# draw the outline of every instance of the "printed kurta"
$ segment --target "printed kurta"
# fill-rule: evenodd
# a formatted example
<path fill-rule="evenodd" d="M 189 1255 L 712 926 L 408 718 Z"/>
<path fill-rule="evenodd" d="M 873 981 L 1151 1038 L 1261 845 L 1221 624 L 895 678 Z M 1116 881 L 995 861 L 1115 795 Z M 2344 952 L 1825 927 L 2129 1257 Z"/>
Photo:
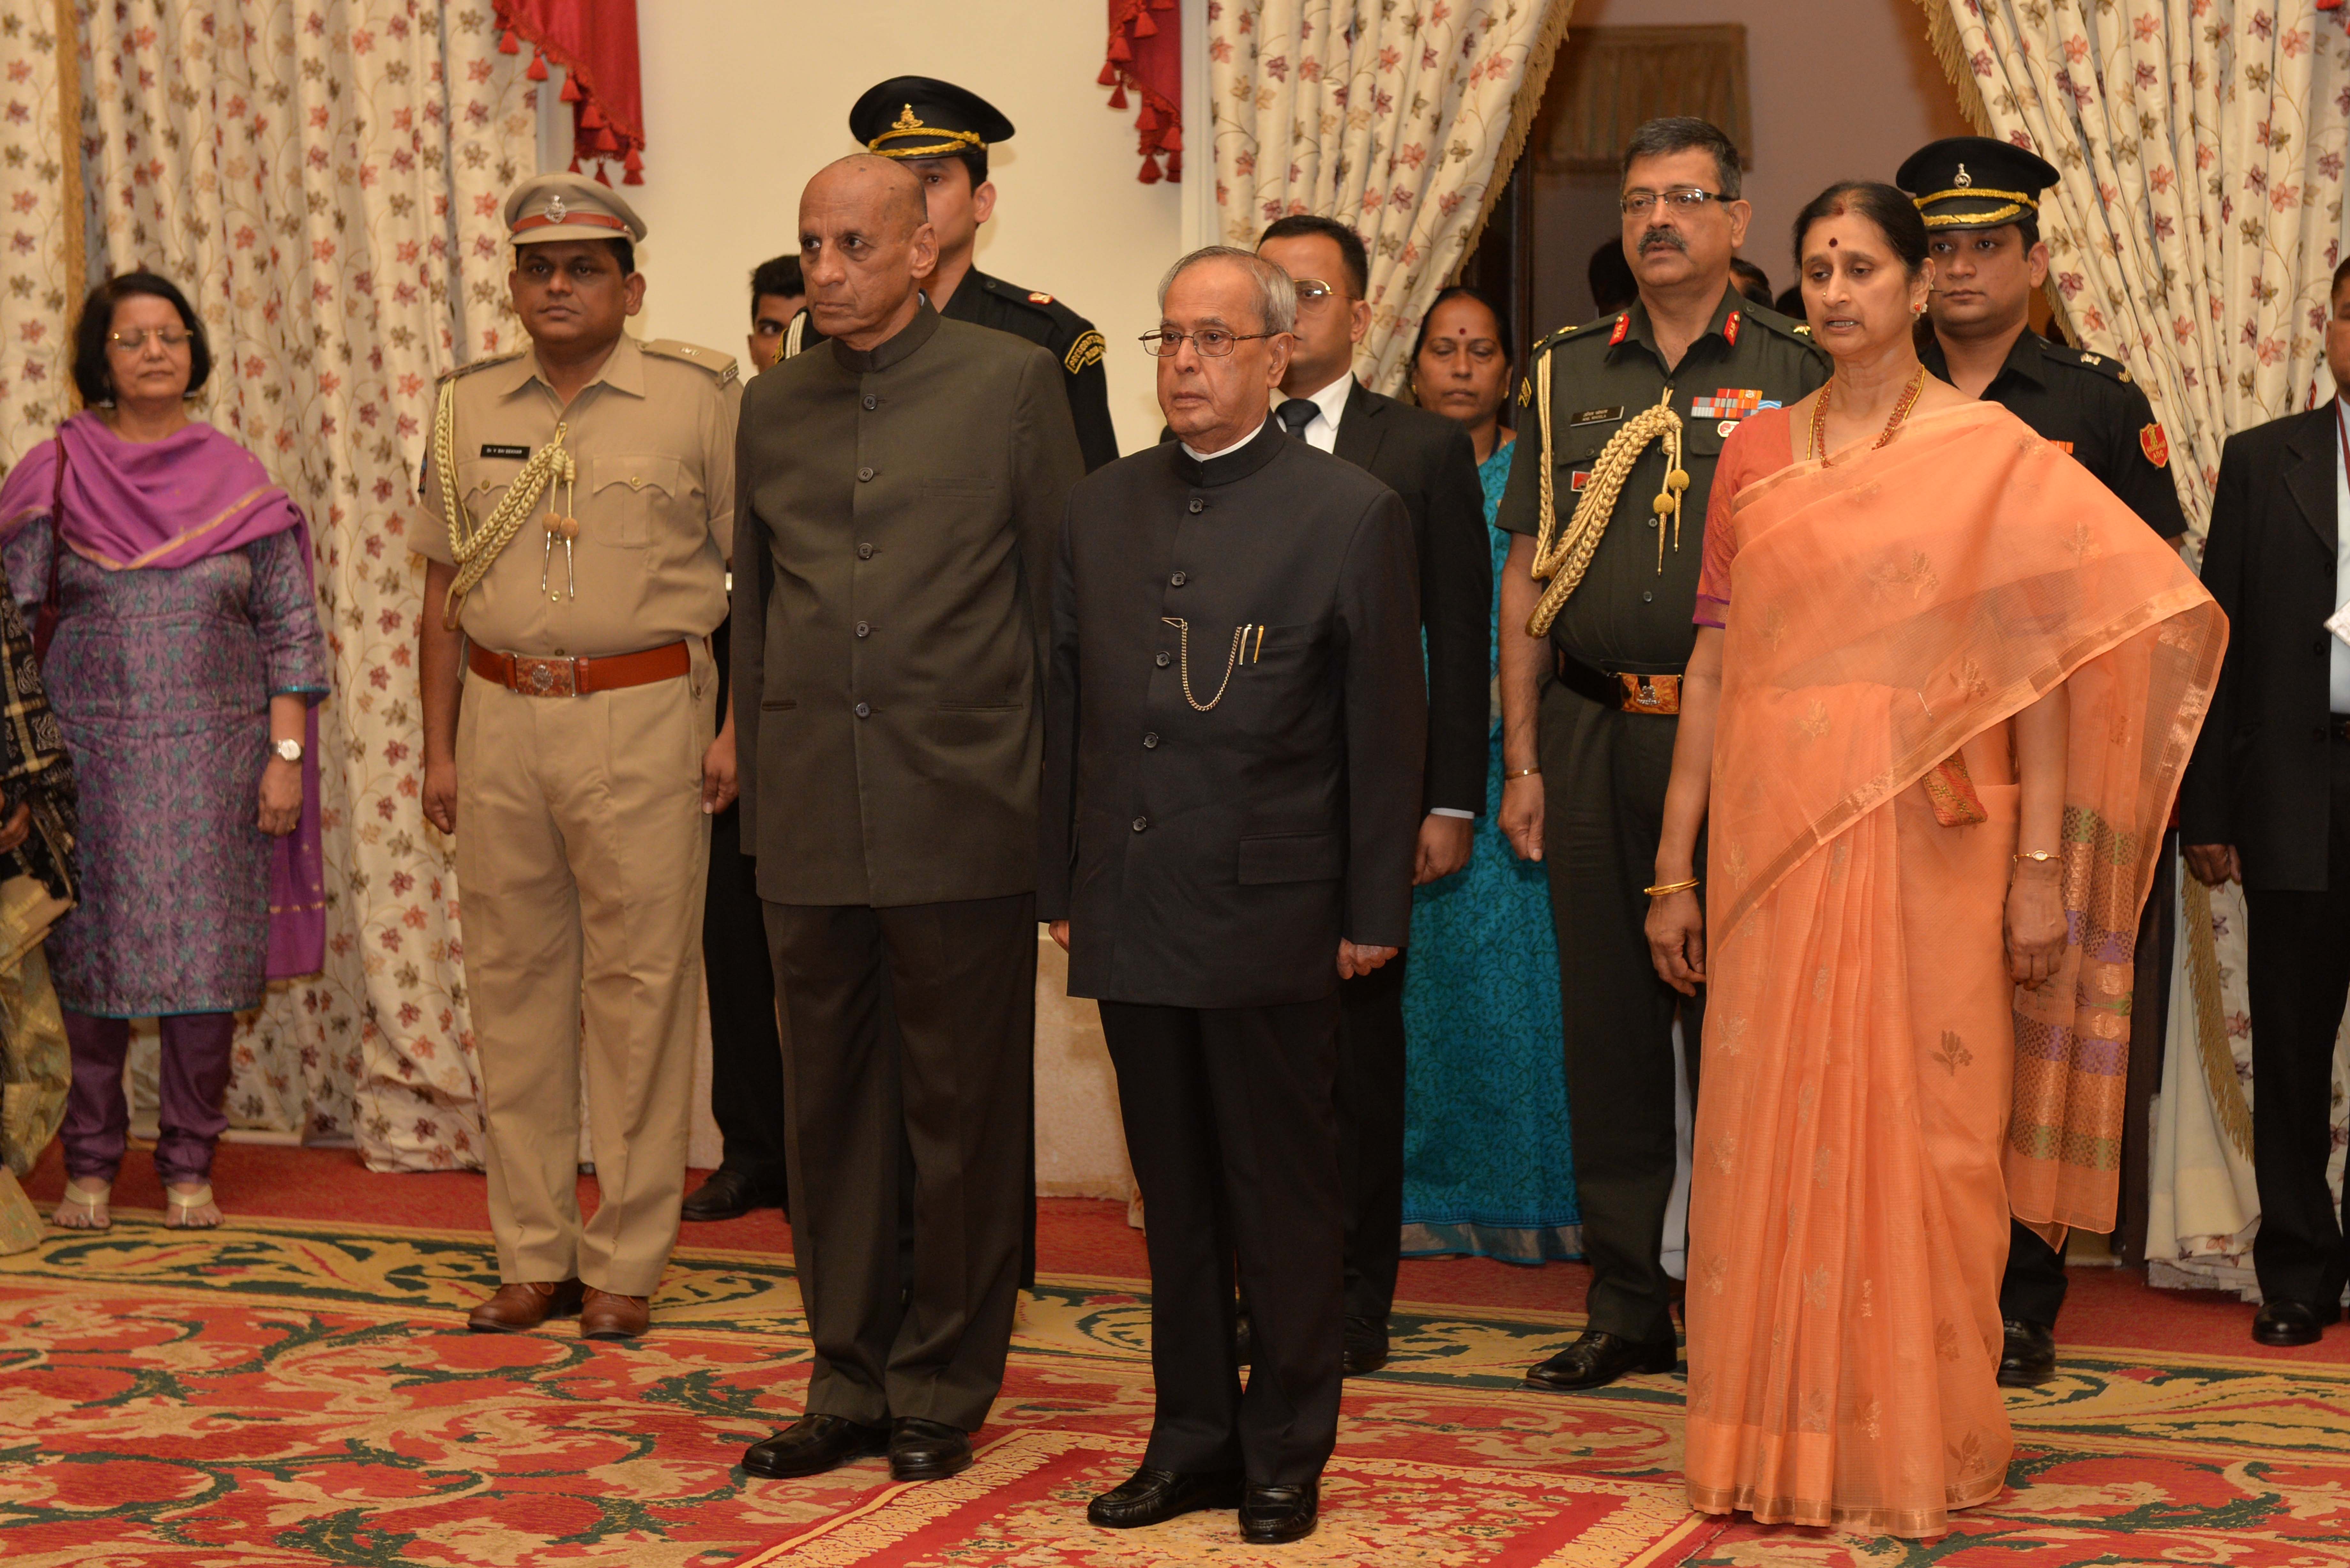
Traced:
<path fill-rule="evenodd" d="M 49 957 L 60 1002 L 73 1011 L 117 1018 L 248 1009 L 261 1003 L 269 941 L 270 838 L 256 826 L 260 779 L 269 753 L 268 699 L 282 692 L 325 693 L 324 648 L 297 528 L 182 566 L 108 571 L 68 551 L 59 564 L 60 621 L 42 670 L 80 789 L 80 903 L 50 934 Z M 47 589 L 52 532 L 38 520 L 11 535 L 4 551 L 8 577 L 28 621 Z"/>

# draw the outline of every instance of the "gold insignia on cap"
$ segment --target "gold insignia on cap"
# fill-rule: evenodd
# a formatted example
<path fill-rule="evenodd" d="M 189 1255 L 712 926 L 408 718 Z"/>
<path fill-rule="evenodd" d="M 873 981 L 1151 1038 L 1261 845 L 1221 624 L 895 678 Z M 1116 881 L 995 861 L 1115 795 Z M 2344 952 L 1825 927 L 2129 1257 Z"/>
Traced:
<path fill-rule="evenodd" d="M 1970 187 L 1974 182 L 1966 170 L 1964 163 L 1960 162 L 1958 166 L 1953 181 L 1954 185 L 1962 189 Z"/>
<path fill-rule="evenodd" d="M 913 133 L 928 129 L 915 114 L 910 103 L 903 105 L 900 115 L 889 129 L 896 133 Z"/>
<path fill-rule="evenodd" d="M 545 210 L 547 216 L 556 223 L 561 223 L 567 214 L 567 207 L 559 192 L 550 196 Z"/>
<path fill-rule="evenodd" d="M 909 102 L 902 105 L 899 117 L 867 144 L 868 151 L 897 159 L 919 159 L 946 156 L 986 146 L 983 137 L 975 131 L 945 130 L 929 126 L 919 118 Z M 908 136 L 943 138 L 919 145 L 883 147 L 883 143 L 894 138 Z"/>

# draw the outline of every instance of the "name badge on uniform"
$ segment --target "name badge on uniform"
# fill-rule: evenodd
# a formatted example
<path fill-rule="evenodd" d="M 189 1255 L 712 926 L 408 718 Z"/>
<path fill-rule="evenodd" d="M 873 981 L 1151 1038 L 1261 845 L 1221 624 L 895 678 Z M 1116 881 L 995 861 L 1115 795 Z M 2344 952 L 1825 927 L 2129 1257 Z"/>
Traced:
<path fill-rule="evenodd" d="M 1589 410 L 1575 413 L 1569 422 L 1574 427 L 1621 421 L 1626 410 L 1622 405 Z"/>
<path fill-rule="evenodd" d="M 504 459 L 526 461 L 531 453 L 531 448 L 525 445 L 484 443 L 480 449 L 480 457 L 486 459 Z"/>

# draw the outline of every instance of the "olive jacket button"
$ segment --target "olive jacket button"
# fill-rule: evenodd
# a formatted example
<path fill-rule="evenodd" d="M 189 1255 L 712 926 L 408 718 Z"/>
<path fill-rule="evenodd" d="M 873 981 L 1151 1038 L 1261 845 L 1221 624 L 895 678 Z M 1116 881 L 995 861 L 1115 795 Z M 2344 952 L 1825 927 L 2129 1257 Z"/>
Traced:
<path fill-rule="evenodd" d="M 865 410 L 869 411 L 878 409 L 878 398 L 869 394 L 863 397 L 862 405 Z"/>
<path fill-rule="evenodd" d="M 858 476 L 860 482 L 869 482 L 875 477 L 876 470 L 869 465 L 860 467 L 858 472 Z"/>
<path fill-rule="evenodd" d="M 854 630 L 856 637 L 861 639 L 869 636 L 870 628 L 868 622 L 861 620 L 856 624 Z"/>
<path fill-rule="evenodd" d="M 855 715 L 860 719 L 868 718 L 871 711 L 868 703 L 860 701 L 855 705 L 854 711 Z"/>
<path fill-rule="evenodd" d="M 857 548 L 858 557 L 861 560 L 870 560 L 874 554 L 874 546 L 869 543 L 860 543 Z"/>

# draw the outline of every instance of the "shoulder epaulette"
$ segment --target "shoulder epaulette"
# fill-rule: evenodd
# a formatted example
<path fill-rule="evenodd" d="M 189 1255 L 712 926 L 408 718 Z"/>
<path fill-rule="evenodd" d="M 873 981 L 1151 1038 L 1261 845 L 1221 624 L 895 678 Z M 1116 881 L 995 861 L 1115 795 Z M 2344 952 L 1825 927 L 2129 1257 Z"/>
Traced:
<path fill-rule="evenodd" d="M 1747 318 L 1783 337 L 1790 337 L 1810 347 L 1816 347 L 1807 322 L 1794 320 L 1773 309 L 1749 304 L 1740 307 Z"/>
<path fill-rule="evenodd" d="M 736 360 L 730 355 L 674 340 L 654 339 L 641 343 L 642 351 L 663 358 L 681 361 L 693 365 L 714 375 L 721 385 L 735 379 L 740 371 Z"/>
<path fill-rule="evenodd" d="M 473 360 L 444 372 L 438 381 L 445 382 L 453 380 L 491 367 L 510 362 L 522 357 L 525 351 L 518 349 Z"/>
<path fill-rule="evenodd" d="M 1024 289 L 998 278 L 986 277 L 984 286 L 989 293 L 1017 306 L 1037 313 L 1058 324 L 1082 332 L 1092 330 L 1092 325 L 1066 304 L 1047 292 Z"/>
<path fill-rule="evenodd" d="M 2054 363 L 2092 370 L 2110 380 L 2127 385 L 2135 385 L 2134 379 L 2127 369 L 2118 358 L 2073 348 L 2044 338 L 2041 340 L 2043 356 Z"/>

